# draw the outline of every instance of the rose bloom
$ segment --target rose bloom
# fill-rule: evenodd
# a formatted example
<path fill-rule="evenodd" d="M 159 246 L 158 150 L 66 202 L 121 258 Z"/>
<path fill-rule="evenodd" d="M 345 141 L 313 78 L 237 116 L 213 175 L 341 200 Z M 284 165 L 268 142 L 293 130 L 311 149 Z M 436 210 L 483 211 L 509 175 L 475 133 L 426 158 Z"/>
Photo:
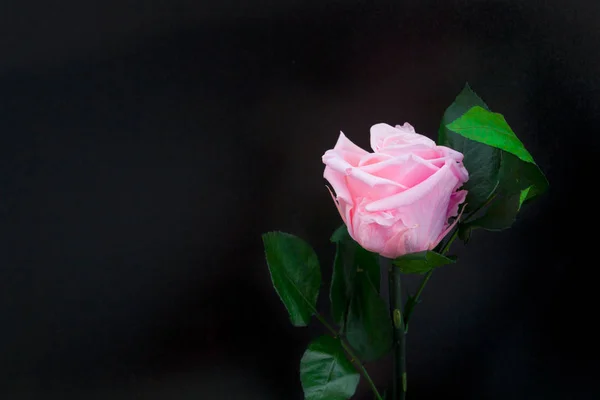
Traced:
<path fill-rule="evenodd" d="M 357 146 L 341 133 L 334 148 L 325 152 L 322 158 L 325 165 L 324 178 L 328 180 L 335 192 L 334 200 L 351 237 L 366 249 L 389 258 L 395 258 L 405 254 L 433 249 L 453 227 L 458 217 L 451 226 L 449 219 L 457 216 L 459 204 L 464 202 L 467 192 L 459 189 L 468 179 L 468 173 L 462 163 L 463 154 L 444 146 L 437 146 L 434 141 L 417 133 L 409 123 L 394 127 L 381 123 L 372 126 L 370 143 L 374 152 L 370 153 Z"/>

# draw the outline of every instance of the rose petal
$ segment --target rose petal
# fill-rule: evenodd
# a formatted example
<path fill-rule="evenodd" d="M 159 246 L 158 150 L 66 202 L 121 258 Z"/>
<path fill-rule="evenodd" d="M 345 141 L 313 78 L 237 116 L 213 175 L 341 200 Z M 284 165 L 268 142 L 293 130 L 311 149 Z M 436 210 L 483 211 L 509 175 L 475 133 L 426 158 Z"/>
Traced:
<path fill-rule="evenodd" d="M 380 163 L 362 167 L 362 170 L 372 175 L 379 176 L 396 182 L 407 188 L 410 188 L 427 179 L 439 169 L 427 161 L 417 156 L 409 154 L 405 156 L 392 158 L 386 161 Z"/>
<path fill-rule="evenodd" d="M 420 156 L 421 158 L 429 160 L 429 159 L 446 158 L 443 153 L 438 150 L 427 145 L 422 143 L 415 143 L 417 144 L 412 144 L 392 145 L 382 148 L 378 154 L 384 154 L 396 157 L 400 156 L 404 156 L 410 154 L 414 154 Z"/>
<path fill-rule="evenodd" d="M 352 198 L 366 198 L 373 199 L 391 196 L 406 189 L 406 186 L 385 178 L 372 175 L 364 171 L 360 168 L 352 168 L 347 171 L 346 182 Z"/>
<path fill-rule="evenodd" d="M 358 167 L 362 167 L 387 161 L 393 159 L 394 157 L 390 155 L 381 153 L 369 153 L 363 156 L 362 156 L 358 164 Z"/>
<path fill-rule="evenodd" d="M 410 126 L 410 129 L 406 129 L 402 127 L 396 129 L 396 134 L 385 137 L 382 147 L 380 151 L 392 146 L 412 145 L 419 144 L 423 145 L 429 148 L 434 148 L 436 145 L 434 141 L 425 136 L 415 133 L 414 128 L 408 124 L 404 124 Z"/>
<path fill-rule="evenodd" d="M 338 171 L 328 166 L 326 166 L 323 177 L 330 183 L 338 198 L 341 198 L 348 203 L 352 203 L 352 199 L 349 191 L 346 185 L 345 174 Z"/>
<path fill-rule="evenodd" d="M 457 188 L 465 182 L 468 181 L 469 177 L 468 171 L 467 171 L 462 162 L 457 162 L 455 161 L 450 163 L 451 169 L 456 178 L 458 179 L 460 183 L 457 187 Z"/>
<path fill-rule="evenodd" d="M 386 197 L 398 193 L 407 187 L 388 179 L 372 175 L 358 167 L 355 167 L 342 158 L 342 155 L 336 150 L 328 150 L 323 156 L 323 162 L 325 163 L 327 176 L 324 177 L 329 180 L 334 189 L 339 196 L 349 203 L 355 202 L 356 197 L 365 198 L 363 197 L 375 198 Z M 334 171 L 327 171 L 327 167 Z"/>
<path fill-rule="evenodd" d="M 465 156 L 461 153 L 455 150 L 445 146 L 437 146 L 437 149 L 441 151 L 444 155 L 445 156 L 453 158 L 456 161 L 463 161 L 464 157 Z"/>
<path fill-rule="evenodd" d="M 343 221 L 347 226 L 349 231 L 352 231 L 352 217 L 353 205 L 346 202 L 338 196 L 337 198 L 328 186 L 326 186 L 334 202 Z"/>
<path fill-rule="evenodd" d="M 359 205 L 359 209 L 353 214 L 353 237 L 361 246 L 370 251 L 380 253 L 385 244 L 389 239 L 390 231 L 396 228 L 398 218 L 391 213 L 384 212 L 378 213 L 365 213 L 363 207 Z"/>
<path fill-rule="evenodd" d="M 365 155 L 369 154 L 367 151 L 361 148 L 348 139 L 341 131 L 337 141 L 333 149 L 339 153 L 343 159 L 353 166 L 357 166 L 361 158 Z"/>
<path fill-rule="evenodd" d="M 457 183 L 457 179 L 450 170 L 450 166 L 447 164 L 428 179 L 412 188 L 394 196 L 374 202 L 366 206 L 366 210 L 372 212 L 387 209 L 395 209 L 409 230 L 405 234 L 405 246 L 410 247 L 410 252 L 427 250 L 438 237 L 444 228 L 447 220 L 447 212 L 450 196 L 454 187 Z M 448 164 L 454 162 L 449 160 Z"/>
<path fill-rule="evenodd" d="M 455 186 L 458 180 L 451 171 L 450 161 L 427 179 L 421 182 L 410 189 L 386 198 L 382 198 L 367 205 L 365 210 L 372 212 L 393 209 L 412 204 L 419 200 L 433 190 L 438 190 L 442 187 L 450 186 L 450 190 Z M 433 213 L 432 209 L 430 212 Z"/>
<path fill-rule="evenodd" d="M 415 134 L 416 132 L 414 128 L 410 123 L 406 122 L 402 125 L 396 125 L 395 128 L 399 130 L 404 132 L 409 133 Z"/>
<path fill-rule="evenodd" d="M 397 135 L 400 132 L 396 128 L 384 123 L 374 124 L 370 129 L 370 141 L 371 147 L 373 151 L 378 152 L 383 146 L 384 140 L 389 136 Z"/>
<path fill-rule="evenodd" d="M 411 230 L 407 226 L 398 224 L 400 229 L 397 229 L 395 233 L 384 245 L 383 250 L 380 254 L 385 257 L 391 258 L 395 258 L 401 255 L 413 252 L 410 247 L 411 239 Z"/>
<path fill-rule="evenodd" d="M 458 212 L 459 205 L 464 202 L 468 193 L 466 190 L 463 190 L 452 193 L 450 198 L 447 213 L 447 219 L 457 216 Z"/>
<path fill-rule="evenodd" d="M 443 239 L 455 226 L 459 221 L 465 209 L 465 207 L 464 206 L 460 213 L 457 217 L 453 222 L 452 224 L 446 224 L 448 225 L 438 237 L 438 238 L 431 243 L 429 249 L 430 250 L 434 249 Z M 465 195 L 464 197 L 466 197 L 466 193 Z M 457 207 L 458 209 L 458 204 Z M 463 199 L 464 202 L 464 198 Z"/>

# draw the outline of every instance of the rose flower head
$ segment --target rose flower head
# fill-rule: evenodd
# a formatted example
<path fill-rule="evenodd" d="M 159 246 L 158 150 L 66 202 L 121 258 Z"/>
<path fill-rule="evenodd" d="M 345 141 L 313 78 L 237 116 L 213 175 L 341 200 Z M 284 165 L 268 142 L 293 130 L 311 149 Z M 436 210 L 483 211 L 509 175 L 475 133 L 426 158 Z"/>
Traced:
<path fill-rule="evenodd" d="M 458 218 L 451 225 L 449 219 L 458 215 L 459 205 L 464 202 L 467 192 L 459 189 L 468 179 L 469 175 L 462 162 L 463 154 L 444 146 L 437 146 L 434 141 L 415 132 L 414 128 L 408 123 L 394 127 L 381 123 L 371 127 L 370 143 L 374 153 L 370 153 L 355 145 L 341 132 L 334 148 L 326 151 L 322 158 L 325 165 L 324 177 L 331 185 L 335 193 L 334 200 L 351 237 L 364 248 L 389 258 L 395 258 L 405 254 L 433 249 L 453 227 Z"/>

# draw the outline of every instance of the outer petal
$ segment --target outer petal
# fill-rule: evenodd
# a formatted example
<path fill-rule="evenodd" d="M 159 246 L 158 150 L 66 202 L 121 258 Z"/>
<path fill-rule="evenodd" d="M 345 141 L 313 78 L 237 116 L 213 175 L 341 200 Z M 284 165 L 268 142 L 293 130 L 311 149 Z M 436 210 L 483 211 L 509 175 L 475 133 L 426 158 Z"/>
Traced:
<path fill-rule="evenodd" d="M 355 144 L 345 136 L 343 132 L 340 131 L 340 134 L 336 143 L 334 147 L 335 150 L 339 150 L 349 152 L 356 153 L 362 155 L 367 154 L 368 152 Z"/>
<path fill-rule="evenodd" d="M 447 219 L 458 216 L 458 211 L 459 205 L 465 201 L 468 191 L 464 190 L 453 192 L 450 198 L 447 213 Z"/>
<path fill-rule="evenodd" d="M 386 198 L 382 198 L 367 205 L 366 210 L 371 212 L 388 210 L 408 206 L 420 200 L 432 191 L 441 195 L 440 188 L 450 186 L 447 196 L 449 197 L 451 192 L 458 180 L 451 171 L 448 161 L 444 166 L 427 179 L 421 182 L 410 189 Z"/>
<path fill-rule="evenodd" d="M 456 161 L 462 162 L 464 158 L 463 154 L 455 150 L 445 146 L 437 146 L 437 149 L 441 151 L 446 157 L 450 157 Z"/>
<path fill-rule="evenodd" d="M 392 243 L 385 246 L 388 248 L 403 248 L 409 252 L 414 252 L 426 250 L 435 242 L 446 225 L 447 219 L 447 212 L 451 195 L 458 180 L 450 170 L 450 166 L 447 164 L 425 181 L 397 195 L 368 204 L 366 209 L 372 212 L 392 209 L 396 209 L 402 220 L 409 230 L 403 236 L 404 244 Z"/>
<path fill-rule="evenodd" d="M 453 229 L 460 219 L 463 211 L 464 213 L 464 207 L 461 211 L 461 215 L 459 215 L 455 214 L 451 216 L 457 216 L 457 217 L 453 222 L 452 224 L 445 223 L 445 228 L 436 239 L 430 244 L 429 249 L 430 250 L 431 250 L 436 247 L 447 234 Z M 463 202 L 466 196 L 466 191 L 462 191 L 465 192 L 464 196 L 461 196 L 463 200 Z M 456 213 L 458 210 L 458 204 L 456 204 Z M 449 208 L 454 208 L 454 205 L 450 205 Z M 450 202 L 452 203 L 452 198 Z M 462 200 L 461 202 L 458 203 L 462 203 Z"/>
<path fill-rule="evenodd" d="M 352 236 L 361 246 L 370 251 L 381 254 L 384 250 L 385 244 L 389 241 L 390 235 L 393 235 L 398 229 L 403 227 L 402 221 L 398 222 L 398 218 L 397 214 L 390 212 L 383 212 L 373 213 L 365 212 L 363 204 L 361 204 L 353 215 L 353 222 L 352 220 L 353 231 Z"/>
<path fill-rule="evenodd" d="M 336 194 L 336 197 L 332 196 L 342 218 L 347 225 L 351 223 L 352 219 L 352 214 L 354 207 L 354 200 L 349 190 L 346 178 L 346 172 L 352 168 L 351 164 L 344 160 L 343 155 L 340 151 L 334 150 L 328 150 L 323 156 L 323 161 L 326 165 L 323 176 L 331 185 Z M 344 145 L 344 138 L 341 134 L 338 143 Z M 349 230 L 352 227 L 348 226 Z M 348 141 L 346 143 L 352 143 Z"/>
<path fill-rule="evenodd" d="M 452 162 L 451 164 L 451 168 L 453 173 L 457 178 L 459 180 L 460 184 L 459 186 L 468 181 L 469 179 L 469 174 L 467 170 L 464 166 L 462 162 Z"/>
<path fill-rule="evenodd" d="M 324 173 L 324 178 L 330 183 L 334 190 L 337 196 L 337 200 L 342 199 L 347 203 L 352 204 L 352 198 L 347 186 L 345 178 L 345 174 L 339 172 L 330 167 L 326 166 Z"/>
<path fill-rule="evenodd" d="M 337 151 L 343 159 L 353 166 L 357 166 L 362 156 L 369 154 L 370 153 L 356 145 L 351 141 L 341 132 L 336 143 L 333 150 Z"/>
<path fill-rule="evenodd" d="M 376 176 L 362 170 L 362 168 L 353 166 L 343 158 L 343 154 L 335 150 L 328 150 L 323 156 L 323 161 L 326 165 L 324 176 L 331 184 L 339 198 L 344 200 L 348 204 L 355 204 L 363 198 L 378 198 L 387 197 L 397 193 L 405 189 L 403 185 L 388 179 Z"/>
<path fill-rule="evenodd" d="M 394 235 L 388 239 L 384 246 L 383 250 L 380 254 L 385 257 L 394 258 L 411 252 L 410 245 L 410 229 L 403 224 L 399 223 Z"/>
<path fill-rule="evenodd" d="M 338 196 L 337 198 L 327 185 L 326 186 L 330 193 L 330 194 L 343 221 L 347 226 L 348 230 L 351 234 L 353 228 L 352 223 L 354 207 L 352 203 L 348 203 Z"/>
<path fill-rule="evenodd" d="M 469 180 L 469 174 L 462 162 L 464 158 L 463 154 L 450 148 L 443 146 L 437 146 L 437 148 L 440 152 L 446 159 L 450 159 L 456 161 L 453 165 L 453 171 L 457 177 L 461 182 L 461 184 Z"/>

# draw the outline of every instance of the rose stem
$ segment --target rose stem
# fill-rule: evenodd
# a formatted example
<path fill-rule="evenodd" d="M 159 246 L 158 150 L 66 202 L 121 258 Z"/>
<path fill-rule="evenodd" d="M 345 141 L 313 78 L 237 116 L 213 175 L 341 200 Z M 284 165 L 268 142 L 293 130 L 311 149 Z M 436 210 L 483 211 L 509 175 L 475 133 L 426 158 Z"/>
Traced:
<path fill-rule="evenodd" d="M 392 321 L 393 335 L 393 400 L 405 400 L 407 388 L 406 361 L 406 340 L 404 324 L 402 312 L 402 301 L 401 276 L 400 269 L 394 266 L 388 258 L 381 257 L 381 264 L 388 267 L 389 275 L 389 294 L 390 312 Z"/>

